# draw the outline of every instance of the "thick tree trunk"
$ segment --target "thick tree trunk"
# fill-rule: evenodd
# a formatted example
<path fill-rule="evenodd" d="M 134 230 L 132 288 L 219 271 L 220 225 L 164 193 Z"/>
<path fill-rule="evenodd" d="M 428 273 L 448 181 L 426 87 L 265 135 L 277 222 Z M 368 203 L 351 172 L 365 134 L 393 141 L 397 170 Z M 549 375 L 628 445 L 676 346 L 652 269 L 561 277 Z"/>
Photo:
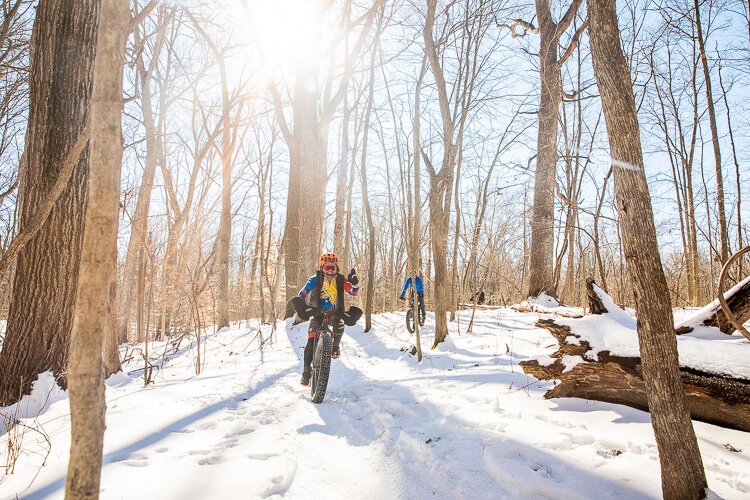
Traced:
<path fill-rule="evenodd" d="M 99 491 L 105 421 L 104 383 L 101 357 L 103 334 L 110 332 L 111 294 L 102 292 L 112 288 L 116 279 L 115 264 L 122 154 L 121 116 L 123 104 L 122 93 L 122 75 L 125 47 L 128 35 L 129 5 L 128 0 L 101 0 L 101 20 L 95 11 L 89 13 L 88 22 L 94 25 L 99 24 L 91 113 L 92 127 L 89 201 L 85 217 L 85 227 L 71 339 L 70 358 L 68 370 L 71 417 L 71 445 L 65 492 L 67 499 L 98 499 Z"/>
<path fill-rule="evenodd" d="M 233 154 L 232 133 L 230 122 L 231 107 L 224 59 L 222 54 L 211 44 L 220 69 L 222 96 L 222 146 L 221 153 L 222 175 L 221 216 L 218 235 L 216 261 L 217 283 L 216 298 L 217 316 L 215 320 L 217 328 L 228 327 L 230 323 L 229 310 L 229 263 L 232 227 L 231 210 L 232 174 L 232 158 Z"/>
<path fill-rule="evenodd" d="M 317 72 L 300 72 L 296 82 L 293 109 L 294 113 L 294 144 L 290 149 L 291 157 L 287 219 L 285 233 L 285 257 L 286 299 L 295 296 L 315 269 L 321 252 L 321 246 L 327 176 L 325 157 L 325 147 L 326 137 L 318 120 L 317 107 L 318 103 Z"/>
<path fill-rule="evenodd" d="M 559 38 L 556 25 L 549 14 L 549 0 L 537 0 L 537 12 L 540 17 L 539 29 L 540 35 L 540 96 L 538 116 L 537 152 L 531 227 L 528 296 L 533 297 L 543 293 L 555 298 L 556 289 L 553 271 L 554 221 L 554 190 L 557 159 L 558 110 L 561 100 L 561 86 L 557 50 Z"/>
<path fill-rule="evenodd" d="M 87 147 L 80 156 L 69 181 L 42 227 L 19 252 L 14 281 L 13 298 L 9 308 L 6 336 L 0 358 L 0 406 L 10 404 L 28 391 L 40 372 L 51 370 L 66 387 L 65 373 L 68 355 L 83 231 L 83 217 L 87 199 L 88 153 Z M 30 105 L 24 157 L 26 162 L 20 182 L 20 231 L 28 224 L 56 181 L 69 150 L 86 127 L 92 83 L 98 9 L 98 2 L 91 0 L 72 2 L 61 0 L 42 1 L 37 9 L 31 48 Z"/>
<path fill-rule="evenodd" d="M 645 175 L 635 103 L 627 62 L 622 52 L 615 4 L 615 0 L 589 0 L 590 38 L 594 71 L 601 96 L 615 174 L 615 189 L 624 251 L 628 258 L 628 270 L 634 289 L 638 322 L 638 334 L 646 392 L 659 453 L 662 473 L 662 490 L 665 498 L 700 498 L 705 494 L 707 483 L 680 376 L 669 293 L 658 249 L 650 196 Z"/>
<path fill-rule="evenodd" d="M 454 176 L 456 165 L 455 123 L 450 111 L 450 102 L 445 79 L 433 33 L 436 11 L 436 0 L 427 0 L 427 12 L 423 35 L 426 57 L 437 87 L 441 115 L 443 146 L 443 157 L 440 169 L 436 171 L 426 156 L 424 156 L 430 175 L 430 191 L 428 195 L 432 249 L 434 261 L 434 287 L 433 294 L 435 301 L 435 332 L 433 348 L 446 339 L 448 330 L 446 313 L 449 307 L 450 294 L 448 289 L 451 285 L 447 267 L 447 245 Z"/>

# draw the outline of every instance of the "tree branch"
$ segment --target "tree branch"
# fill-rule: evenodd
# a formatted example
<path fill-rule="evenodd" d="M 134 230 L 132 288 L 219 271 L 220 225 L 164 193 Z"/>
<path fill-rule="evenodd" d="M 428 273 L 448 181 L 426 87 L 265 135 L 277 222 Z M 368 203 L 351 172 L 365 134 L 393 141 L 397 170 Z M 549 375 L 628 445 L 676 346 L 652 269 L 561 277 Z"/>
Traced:
<path fill-rule="evenodd" d="M 560 58 L 558 62 L 558 67 L 562 67 L 562 66 L 571 55 L 573 54 L 579 43 L 580 37 L 584 31 L 588 28 L 589 22 L 587 18 L 582 25 L 578 29 L 574 35 L 572 39 L 570 44 Z"/>

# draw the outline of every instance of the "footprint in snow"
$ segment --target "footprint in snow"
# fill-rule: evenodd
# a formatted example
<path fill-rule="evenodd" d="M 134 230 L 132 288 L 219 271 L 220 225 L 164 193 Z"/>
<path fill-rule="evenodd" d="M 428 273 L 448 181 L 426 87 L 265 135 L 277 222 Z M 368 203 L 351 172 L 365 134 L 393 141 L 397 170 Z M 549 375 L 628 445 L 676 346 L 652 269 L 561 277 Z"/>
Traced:
<path fill-rule="evenodd" d="M 288 469 L 283 474 L 276 476 L 271 479 L 271 484 L 265 489 L 261 495 L 261 497 L 266 498 L 276 495 L 284 495 L 289 490 L 296 474 L 297 464 L 295 460 L 295 463 L 287 465 Z"/>
<path fill-rule="evenodd" d="M 221 457 L 217 456 L 212 456 L 199 460 L 198 463 L 200 465 L 213 465 L 220 464 L 222 461 Z"/>

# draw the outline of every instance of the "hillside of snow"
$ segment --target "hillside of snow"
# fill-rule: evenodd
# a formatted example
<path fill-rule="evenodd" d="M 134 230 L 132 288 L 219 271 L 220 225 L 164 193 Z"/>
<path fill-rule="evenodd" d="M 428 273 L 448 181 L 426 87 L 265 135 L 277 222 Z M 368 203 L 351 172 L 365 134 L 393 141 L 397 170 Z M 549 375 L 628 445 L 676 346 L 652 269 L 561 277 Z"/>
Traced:
<path fill-rule="evenodd" d="M 557 343 L 547 332 L 533 326 L 540 314 L 501 309 L 477 312 L 473 334 L 465 334 L 471 312 L 460 313 L 448 341 L 432 352 L 432 318 L 429 314 L 423 340 L 426 355 L 420 365 L 405 349 L 413 342 L 405 328 L 403 312 L 376 315 L 372 332 L 364 333 L 362 326 L 347 328 L 340 360 L 334 361 L 326 399 L 320 406 L 310 403 L 309 391 L 299 386 L 306 326 L 278 322 L 275 333 L 253 320 L 204 337 L 205 366 L 200 376 L 195 374 L 196 342 L 185 340 L 161 362 L 164 344 L 150 345 L 154 363 L 161 365 L 151 385 L 143 387 L 142 357 L 136 353 L 120 373 L 107 380 L 107 416 L 101 498 L 106 499 L 326 498 L 341 499 L 402 498 L 478 499 L 527 498 L 661 498 L 658 457 L 648 414 L 624 406 L 574 399 L 544 400 L 543 395 L 551 385 L 524 374 L 517 362 L 554 352 Z M 0 466 L 5 465 L 8 440 L 23 435 L 23 451 L 12 475 L 0 475 L 0 498 L 62 498 L 70 442 L 69 401 L 46 377 L 38 381 L 35 398 L 25 400 L 26 408 L 5 408 L 4 413 L 16 412 L 23 425 L 0 435 Z M 711 491 L 726 499 L 750 498 L 750 434 L 694 422 Z"/>

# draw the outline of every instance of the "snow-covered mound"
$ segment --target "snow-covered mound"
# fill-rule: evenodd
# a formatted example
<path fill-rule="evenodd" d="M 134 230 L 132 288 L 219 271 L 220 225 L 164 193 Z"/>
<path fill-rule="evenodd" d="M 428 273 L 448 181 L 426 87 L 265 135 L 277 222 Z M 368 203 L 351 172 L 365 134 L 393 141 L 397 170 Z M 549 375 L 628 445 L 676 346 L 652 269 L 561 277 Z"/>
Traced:
<path fill-rule="evenodd" d="M 58 386 L 52 372 L 44 372 L 38 376 L 37 380 L 32 385 L 32 389 L 30 394 L 25 396 L 15 404 L 8 407 L 0 408 L 0 435 L 6 431 L 6 423 L 9 427 L 15 421 L 23 419 L 33 419 L 47 410 L 49 406 L 56 402 L 67 398 L 67 393 Z"/>
<path fill-rule="evenodd" d="M 360 325 L 348 329 L 342 345 L 342 358 L 334 362 L 326 400 L 316 406 L 299 384 L 306 327 L 278 323 L 273 343 L 268 325 L 260 332 L 255 321 L 204 336 L 205 363 L 201 375 L 195 375 L 196 344 L 185 341 L 168 355 L 150 386 L 143 387 L 142 361 L 136 354 L 123 373 L 109 380 L 101 498 L 293 498 L 523 499 L 532 498 L 657 498 L 661 496 L 657 452 L 648 414 L 624 406 L 573 399 L 547 401 L 542 396 L 551 385 L 524 374 L 517 362 L 553 352 L 557 343 L 547 332 L 533 326 L 540 315 L 503 309 L 477 312 L 472 335 L 465 332 L 472 312 L 460 312 L 448 341 L 432 352 L 433 317 L 430 313 L 423 333 L 424 359 L 419 365 L 406 349 L 414 342 L 405 329 L 403 312 L 374 316 L 372 332 L 365 333 Z M 29 438 L 14 475 L 0 476 L 0 498 L 62 498 L 70 440 L 68 399 L 53 402 L 37 420 L 50 440 L 51 450 L 44 466 L 45 442 Z M 725 499 L 750 496 L 750 435 L 695 422 L 711 489 Z M 158 343 L 150 349 L 158 366 L 164 346 Z M 7 446 L 8 433 L 0 437 L 0 451 Z"/>

